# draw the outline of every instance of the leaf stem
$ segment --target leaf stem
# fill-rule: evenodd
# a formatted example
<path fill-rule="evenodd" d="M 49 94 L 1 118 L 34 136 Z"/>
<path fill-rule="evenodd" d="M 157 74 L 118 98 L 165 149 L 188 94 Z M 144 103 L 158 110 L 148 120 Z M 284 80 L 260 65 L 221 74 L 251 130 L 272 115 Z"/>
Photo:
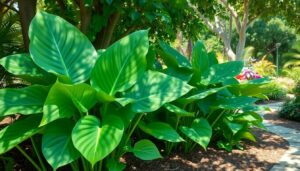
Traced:
<path fill-rule="evenodd" d="M 31 139 L 30 137 L 33 147 L 33 148 L 38 159 L 43 171 L 47 171 L 46 167 L 45 167 L 44 163 L 40 154 L 37 146 L 35 141 L 34 140 L 32 136 Z"/>
<path fill-rule="evenodd" d="M 226 110 L 223 110 L 214 121 L 211 126 L 213 129 L 213 127 L 217 122 L 223 114 L 225 111 Z"/>
<path fill-rule="evenodd" d="M 70 165 L 73 171 L 79 171 L 78 165 L 77 161 L 70 163 Z"/>
<path fill-rule="evenodd" d="M 30 156 L 18 145 L 16 147 L 27 160 L 39 171 L 43 171 L 42 170 Z"/>
<path fill-rule="evenodd" d="M 125 141 L 124 140 L 126 146 L 126 144 L 127 144 L 130 138 L 133 133 L 139 122 L 145 114 L 140 114 L 140 115 L 134 125 L 131 129 Z"/>

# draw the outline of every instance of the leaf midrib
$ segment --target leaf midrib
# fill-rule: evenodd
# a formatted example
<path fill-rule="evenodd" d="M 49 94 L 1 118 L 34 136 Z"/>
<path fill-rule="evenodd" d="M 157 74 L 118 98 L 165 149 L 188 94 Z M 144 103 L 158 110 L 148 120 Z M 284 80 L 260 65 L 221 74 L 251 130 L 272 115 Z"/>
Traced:
<path fill-rule="evenodd" d="M 110 93 L 109 91 L 109 95 L 113 96 L 115 94 L 113 94 L 115 90 L 117 82 L 118 82 L 121 75 L 122 72 L 123 74 L 123 71 L 128 61 L 132 55 L 133 54 L 135 53 L 135 51 L 131 51 L 132 53 L 129 53 L 127 56 L 125 61 L 122 66 L 120 70 L 120 72 L 118 72 L 118 74 L 113 84 Z M 135 45 L 133 49 L 134 49 L 140 44 L 141 40 L 141 37 Z"/>
<path fill-rule="evenodd" d="M 56 40 L 54 36 L 52 31 L 51 30 L 50 28 L 49 30 L 49 24 L 50 23 L 46 22 L 47 28 L 48 28 L 50 33 L 51 33 L 51 37 L 53 38 L 55 47 L 57 50 L 60 58 L 59 59 L 63 67 L 65 73 L 69 78 L 70 76 L 68 72 L 68 70 L 65 64 L 65 61 L 64 61 L 61 53 L 58 47 L 57 41 Z"/>

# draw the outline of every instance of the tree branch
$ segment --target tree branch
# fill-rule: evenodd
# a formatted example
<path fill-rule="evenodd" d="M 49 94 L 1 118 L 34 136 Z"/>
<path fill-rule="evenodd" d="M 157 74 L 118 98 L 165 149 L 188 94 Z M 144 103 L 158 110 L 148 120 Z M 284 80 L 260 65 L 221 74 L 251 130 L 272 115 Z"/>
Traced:
<path fill-rule="evenodd" d="M 232 6 L 229 4 L 228 4 L 227 0 L 219 0 L 221 3 L 222 4 L 224 5 L 233 17 L 235 21 L 237 29 L 237 31 L 239 31 L 241 27 L 241 23 L 239 19 L 239 17 L 236 11 L 233 6 Z"/>
<path fill-rule="evenodd" d="M 186 1 L 188 2 L 189 7 L 191 7 L 194 11 L 201 19 L 206 25 L 209 29 L 219 35 L 219 34 L 216 29 L 213 23 L 208 20 L 202 13 L 200 13 L 195 5 L 191 4 L 190 0 Z"/>
<path fill-rule="evenodd" d="M 110 45 L 112 38 L 113 33 L 116 26 L 118 22 L 120 17 L 120 13 L 118 12 L 116 12 L 112 14 L 111 13 L 107 26 L 102 29 L 96 36 L 96 41 L 95 39 L 94 46 L 97 48 L 102 48 L 100 49 L 106 48 Z"/>
<path fill-rule="evenodd" d="M 19 11 L 11 5 L 13 5 L 13 3 L 10 4 L 10 5 L 0 2 L 0 5 L 4 5 L 2 6 L 6 7 L 11 10 L 19 14 Z"/>
<path fill-rule="evenodd" d="M 79 5 L 80 9 L 80 30 L 85 34 L 87 33 L 90 23 L 92 15 L 92 13 L 91 4 L 85 4 L 85 0 L 80 0 L 80 7 Z"/>

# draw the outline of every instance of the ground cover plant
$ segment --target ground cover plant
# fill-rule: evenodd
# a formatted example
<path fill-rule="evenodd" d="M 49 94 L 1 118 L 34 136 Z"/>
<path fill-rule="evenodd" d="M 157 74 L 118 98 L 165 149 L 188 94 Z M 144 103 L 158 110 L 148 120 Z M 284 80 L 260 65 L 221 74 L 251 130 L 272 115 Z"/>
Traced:
<path fill-rule="evenodd" d="M 13 55 L 1 59 L 0 63 L 5 67 L 7 71 L 27 81 L 27 86 L 17 89 L 12 88 L 0 89 L 1 98 L 0 105 L 0 117 L 10 116 L 17 113 L 21 115 L 20 119 L 0 131 L 0 154 L 5 153 L 13 148 L 17 148 L 31 163 L 38 170 L 48 170 L 44 160 L 55 170 L 68 164 L 74 170 L 123 170 L 126 166 L 118 160 L 126 153 L 132 153 L 137 157 L 143 160 L 150 160 L 162 157 L 155 143 L 159 141 L 164 141 L 166 152 L 171 153 L 174 148 L 182 149 L 187 152 L 193 149 L 197 144 L 206 149 L 210 142 L 216 142 L 220 148 L 230 150 L 234 147 L 242 148 L 240 142 L 244 139 L 255 141 L 255 137 L 251 133 L 251 127 L 263 128 L 261 117 L 254 111 L 258 109 L 254 104 L 259 98 L 263 98 L 265 80 L 261 79 L 240 83 L 234 77 L 241 72 L 243 65 L 241 61 L 236 61 L 219 64 L 213 51 L 208 54 L 202 42 L 198 41 L 192 51 L 192 60 L 190 61 L 166 43 L 161 41 L 159 47 L 149 48 L 148 30 L 137 31 L 121 39 L 106 49 L 96 50 L 87 38 L 76 28 L 58 16 L 39 11 L 31 23 L 29 31 L 30 43 L 29 47 L 30 53 Z M 28 139 L 32 142 L 32 146 L 39 160 L 35 161 L 21 148 L 20 143 Z M 157 56 L 161 58 L 166 66 L 165 70 L 158 66 Z"/>

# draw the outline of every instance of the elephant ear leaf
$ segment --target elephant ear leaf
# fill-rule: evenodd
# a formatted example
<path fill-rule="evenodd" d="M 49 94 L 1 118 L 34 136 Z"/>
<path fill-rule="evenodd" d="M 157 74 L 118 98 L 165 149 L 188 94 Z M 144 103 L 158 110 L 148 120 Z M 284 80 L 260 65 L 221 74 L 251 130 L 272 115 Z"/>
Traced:
<path fill-rule="evenodd" d="M 148 31 L 146 30 L 142 30 L 133 33 L 127 36 L 116 42 L 108 48 L 101 55 L 97 61 L 93 69 L 91 77 L 91 85 L 98 91 L 102 91 L 111 96 L 114 96 L 116 92 L 120 91 L 124 91 L 133 86 L 138 78 L 143 74 L 146 69 L 146 56 L 149 48 Z"/>
<path fill-rule="evenodd" d="M 30 53 L 33 60 L 37 65 L 48 72 L 69 77 L 73 83 L 80 83 L 84 82 L 89 79 L 90 74 L 96 60 L 97 56 L 97 52 L 87 37 L 82 33 L 74 26 L 63 19 L 57 16 L 52 15 L 45 12 L 38 12 L 32 21 L 29 30 L 30 45 L 29 46 Z"/>

